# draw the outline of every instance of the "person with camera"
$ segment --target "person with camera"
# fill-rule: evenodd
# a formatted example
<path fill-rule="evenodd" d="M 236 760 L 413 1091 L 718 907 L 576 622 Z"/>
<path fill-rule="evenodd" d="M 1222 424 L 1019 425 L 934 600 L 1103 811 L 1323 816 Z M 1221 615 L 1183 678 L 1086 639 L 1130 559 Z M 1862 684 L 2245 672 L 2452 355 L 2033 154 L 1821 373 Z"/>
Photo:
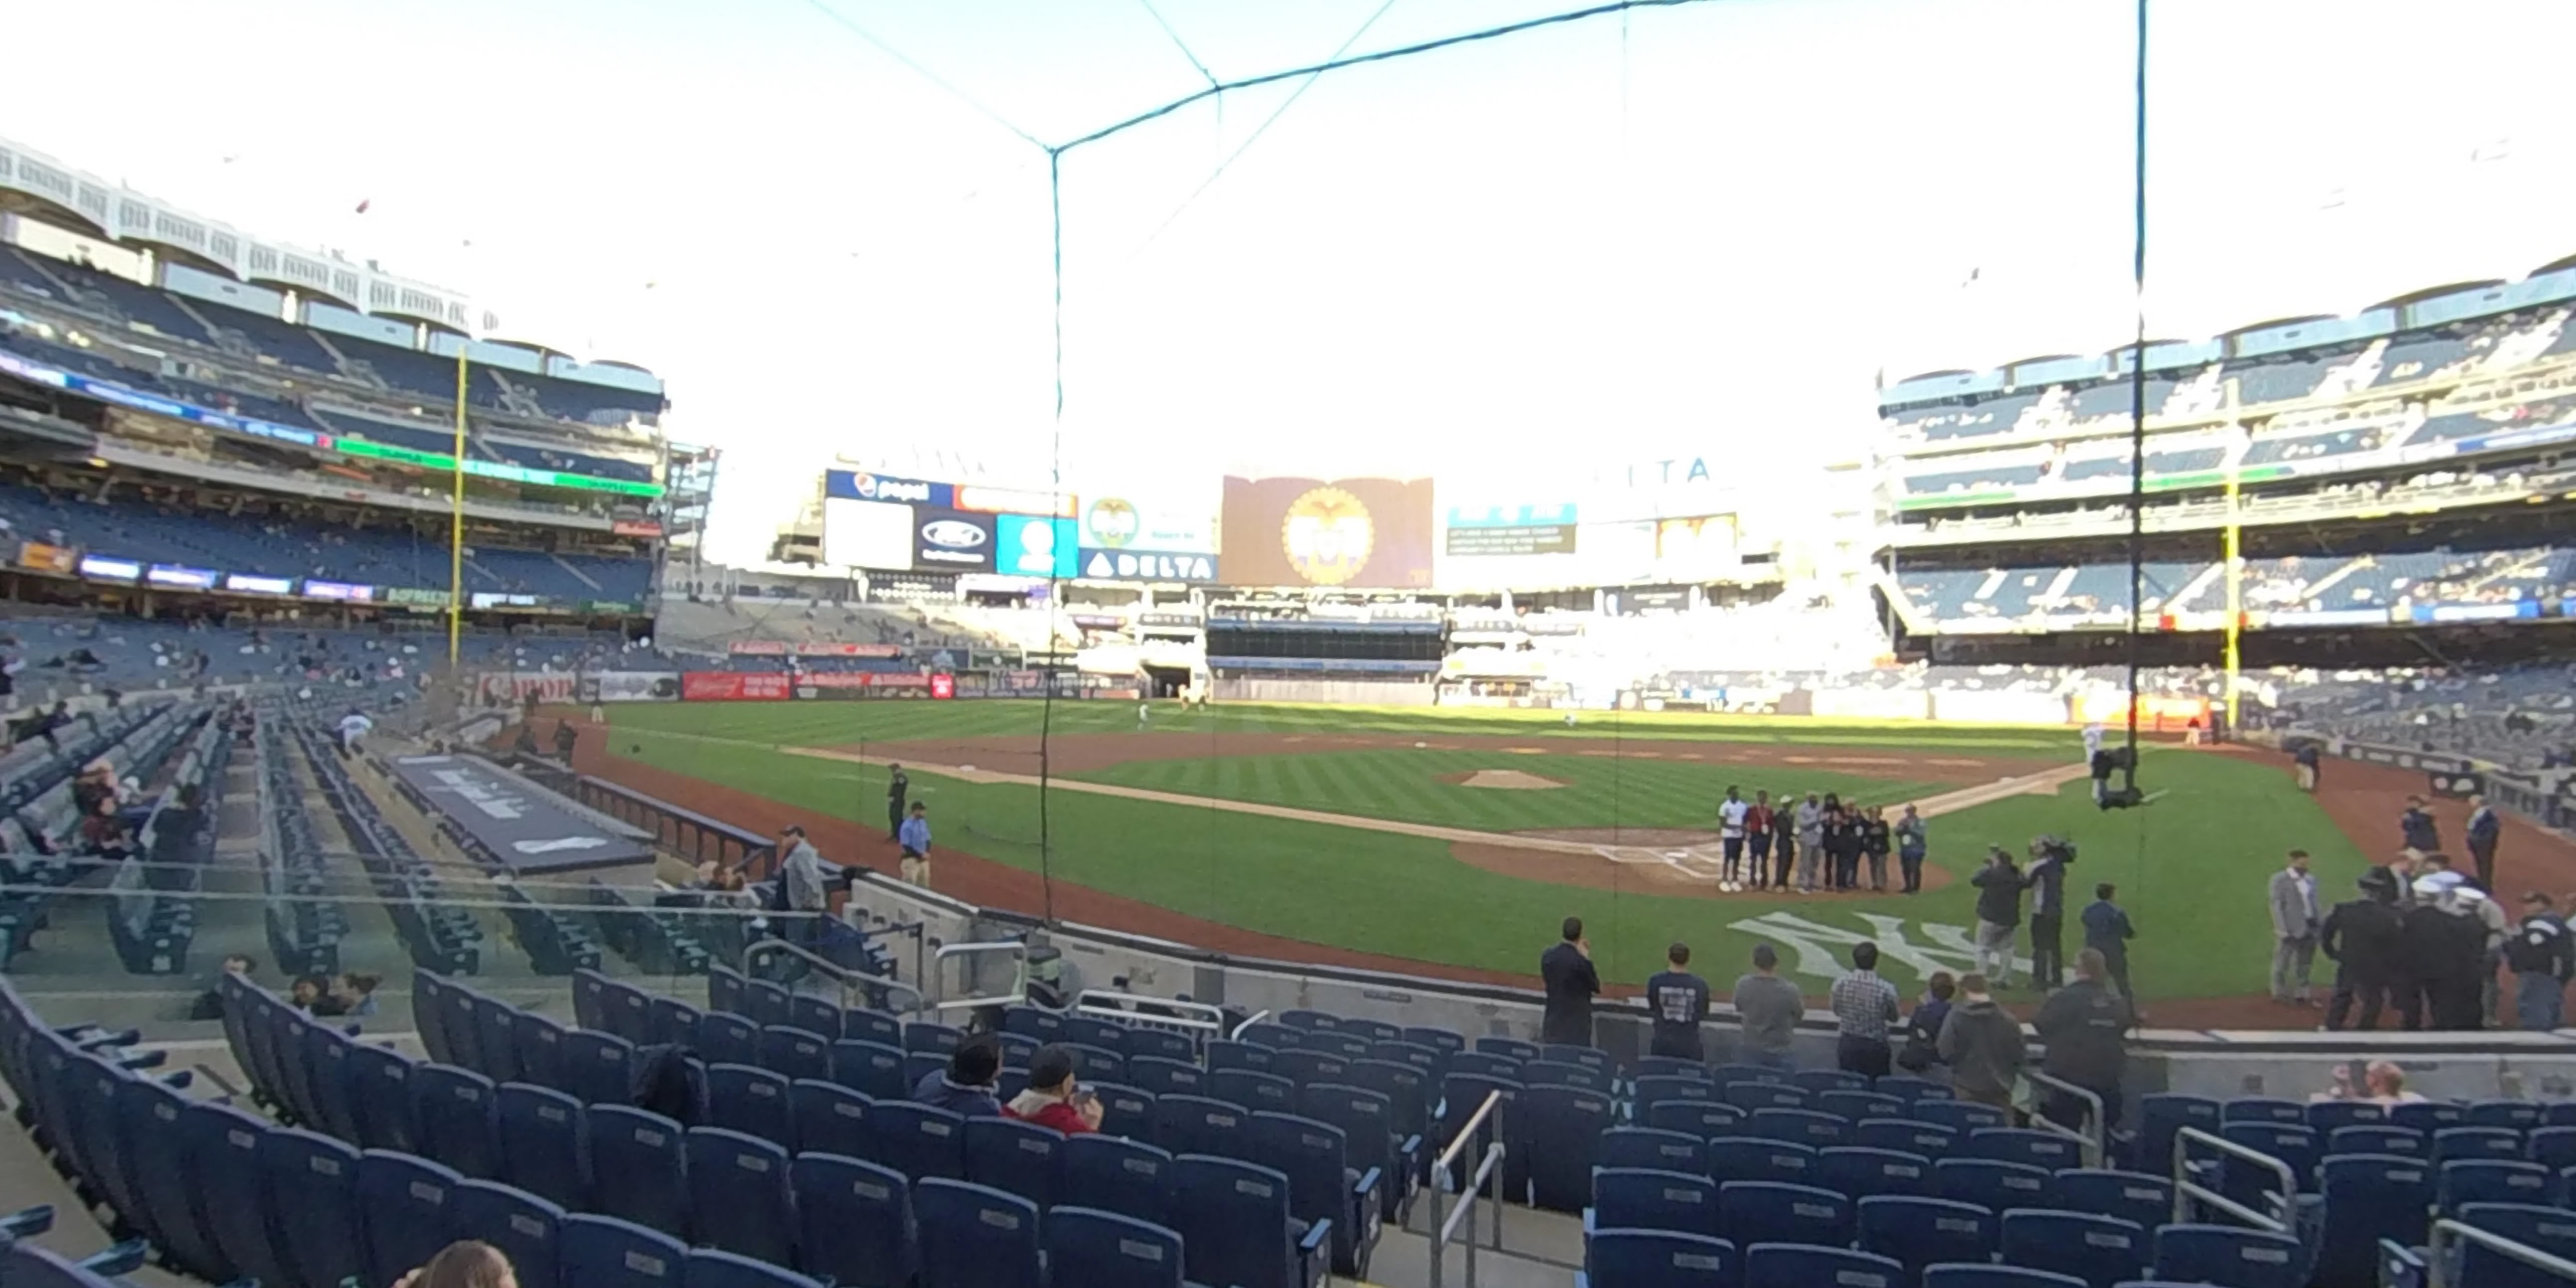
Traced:
<path fill-rule="evenodd" d="M 1096 1094 L 1076 1082 L 1077 1058 L 1071 1049 L 1062 1045 L 1050 1045 L 1040 1048 L 1031 1058 L 1028 1087 L 1003 1106 L 1004 1115 L 1071 1135 L 1097 1132 L 1104 1117 L 1104 1107 Z"/>
<path fill-rule="evenodd" d="M 2032 840 L 2028 853 L 2035 860 L 2024 876 L 2024 885 L 2031 890 L 2030 921 L 2032 974 L 2035 983 L 2046 992 L 2062 986 L 2064 970 L 2063 934 L 2065 919 L 2065 875 L 2076 854 L 2073 845 L 2056 836 L 2043 835 Z"/>

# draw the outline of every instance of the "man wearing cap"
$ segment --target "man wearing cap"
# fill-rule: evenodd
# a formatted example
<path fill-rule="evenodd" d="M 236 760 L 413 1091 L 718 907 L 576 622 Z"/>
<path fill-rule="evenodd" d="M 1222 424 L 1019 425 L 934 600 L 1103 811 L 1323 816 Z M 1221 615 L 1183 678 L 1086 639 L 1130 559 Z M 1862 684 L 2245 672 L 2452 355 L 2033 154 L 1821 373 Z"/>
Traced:
<path fill-rule="evenodd" d="M 930 884 L 931 830 L 926 817 L 926 802 L 912 802 L 910 814 L 899 830 L 901 857 L 899 870 L 903 880 L 927 888 Z"/>
<path fill-rule="evenodd" d="M 2562 1020 L 2564 989 L 2571 976 L 2576 976 L 2576 950 L 2572 950 L 2569 928 L 2556 911 L 2552 897 L 2545 893 L 2533 890 L 2523 895 L 2524 918 L 2503 947 L 2505 963 L 2514 974 L 2518 1026 L 2526 1031 L 2547 1032 L 2559 1028 Z"/>

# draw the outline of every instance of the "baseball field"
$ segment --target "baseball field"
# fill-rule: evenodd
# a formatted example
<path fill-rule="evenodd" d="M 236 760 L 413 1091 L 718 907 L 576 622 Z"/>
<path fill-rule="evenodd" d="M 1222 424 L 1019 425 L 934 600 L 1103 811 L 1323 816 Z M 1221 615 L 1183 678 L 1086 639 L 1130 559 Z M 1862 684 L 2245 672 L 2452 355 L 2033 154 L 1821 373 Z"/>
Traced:
<path fill-rule="evenodd" d="M 2265 884 L 2292 847 L 2313 854 L 2324 900 L 2348 898 L 2360 867 L 2395 851 L 2395 814 L 2422 776 L 2336 763 L 2316 796 L 2296 789 L 2284 758 L 2260 749 L 2148 746 L 2139 778 L 2148 806 L 2106 813 L 2092 806 L 2076 730 L 1832 723 L 1797 718 L 1586 712 L 1570 727 L 1560 713 L 1221 705 L 1194 712 L 1159 703 L 1143 728 L 1134 703 L 995 701 L 628 705 L 609 708 L 609 729 L 582 738 L 579 768 L 749 828 L 804 824 L 830 858 L 893 871 L 885 808 L 889 765 L 902 763 L 936 833 L 933 885 L 960 898 L 1234 952 L 1477 980 L 1525 982 L 1563 916 L 1582 915 L 1606 980 L 1632 986 L 1660 967 L 1668 943 L 1689 943 L 1704 974 L 1730 981 L 1757 942 L 1773 942 L 1809 991 L 1820 992 L 1851 942 L 1876 940 L 1899 987 L 1969 965 L 1974 873 L 1988 844 L 2022 852 L 2035 834 L 2058 833 L 2080 847 L 2067 889 L 2074 909 L 2109 881 L 2140 931 L 2131 958 L 2140 997 L 2161 1022 L 2303 1025 L 2314 1017 L 2261 1003 L 2270 953 Z M 1915 802 L 1929 819 L 1930 856 L 1924 893 L 1788 895 L 1718 889 L 1715 809 L 1728 785 L 1783 797 L 1826 792 L 1889 808 Z M 2515 823 L 2507 830 L 2504 887 L 2576 888 L 2576 858 L 2565 841 Z M 2435 802 L 2447 835 L 2458 836 L 2466 805 Z"/>

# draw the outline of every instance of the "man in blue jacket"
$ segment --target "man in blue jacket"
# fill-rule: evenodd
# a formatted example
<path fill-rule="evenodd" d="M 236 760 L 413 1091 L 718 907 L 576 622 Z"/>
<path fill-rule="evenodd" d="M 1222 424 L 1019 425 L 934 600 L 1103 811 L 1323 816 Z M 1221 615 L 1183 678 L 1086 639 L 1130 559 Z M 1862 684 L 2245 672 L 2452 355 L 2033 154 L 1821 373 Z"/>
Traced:
<path fill-rule="evenodd" d="M 2472 809 L 2466 828 L 2468 846 L 2475 864 L 2479 887 L 2493 897 L 2496 893 L 2494 884 L 2496 851 L 2501 832 L 2501 819 L 2481 794 L 2470 797 Z"/>

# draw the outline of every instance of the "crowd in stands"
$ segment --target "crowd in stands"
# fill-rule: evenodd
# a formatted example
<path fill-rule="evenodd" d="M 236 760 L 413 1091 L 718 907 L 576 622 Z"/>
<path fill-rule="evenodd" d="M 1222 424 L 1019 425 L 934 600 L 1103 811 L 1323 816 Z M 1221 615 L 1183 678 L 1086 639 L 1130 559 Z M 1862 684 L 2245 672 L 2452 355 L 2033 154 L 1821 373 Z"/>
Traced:
<path fill-rule="evenodd" d="M 2554 546 L 2252 559 L 2243 560 L 2239 595 L 2250 610 L 2303 612 L 2436 606 L 2529 604 L 2542 611 L 2576 588 L 2576 548 Z M 1901 569 L 1896 578 L 1910 606 L 1926 623 L 2043 620 L 2061 624 L 2124 626 L 2131 614 L 2127 565 L 2104 563 L 1957 569 Z M 2143 610 L 2149 614 L 2225 611 L 2225 571 L 2218 562 L 2149 561 L 2142 566 Z"/>

